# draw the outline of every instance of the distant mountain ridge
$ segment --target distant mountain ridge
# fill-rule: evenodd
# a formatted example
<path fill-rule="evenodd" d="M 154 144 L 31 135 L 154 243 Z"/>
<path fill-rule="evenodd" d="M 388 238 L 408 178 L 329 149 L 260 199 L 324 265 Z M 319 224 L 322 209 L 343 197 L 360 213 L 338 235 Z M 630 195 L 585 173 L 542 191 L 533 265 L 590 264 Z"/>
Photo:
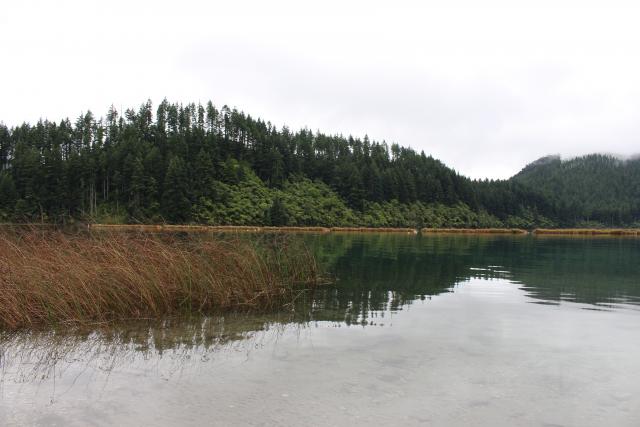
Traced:
<path fill-rule="evenodd" d="M 564 160 L 559 156 L 545 156 L 527 165 L 511 179 L 541 193 L 558 207 L 564 217 L 587 221 L 595 221 L 605 225 L 632 223 L 638 220 L 640 213 L 640 158 L 636 156 L 627 159 L 605 154 L 592 154 Z"/>

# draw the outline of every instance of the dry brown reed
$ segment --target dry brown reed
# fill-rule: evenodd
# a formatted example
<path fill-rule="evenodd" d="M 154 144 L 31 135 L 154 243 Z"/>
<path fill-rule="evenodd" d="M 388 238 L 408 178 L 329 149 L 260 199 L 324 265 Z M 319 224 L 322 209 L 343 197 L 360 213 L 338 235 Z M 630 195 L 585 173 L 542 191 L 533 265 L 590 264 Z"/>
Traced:
<path fill-rule="evenodd" d="M 367 233 L 398 233 L 413 234 L 417 234 L 417 230 L 412 228 L 401 228 L 381 227 L 377 228 L 371 227 L 332 227 L 330 232 L 344 232 Z"/>
<path fill-rule="evenodd" d="M 104 232 L 93 234 L 71 235 L 55 231 L 32 230 L 28 232 L 0 232 L 0 329 L 11 329 L 56 323 L 86 324 L 108 322 L 114 320 L 147 318 L 234 309 L 239 310 L 264 310 L 277 308 L 292 302 L 302 291 L 301 285 L 315 286 L 318 282 L 318 270 L 311 252 L 285 239 L 259 242 L 237 238 L 230 240 L 207 238 L 186 238 L 177 234 L 119 233 Z"/>
<path fill-rule="evenodd" d="M 261 226 L 218 226 L 196 225 L 176 225 L 160 224 L 156 225 L 148 224 L 91 224 L 87 227 L 92 230 L 123 231 L 152 232 L 257 232 L 261 230 Z"/>
<path fill-rule="evenodd" d="M 582 229 L 575 228 L 577 229 L 535 229 L 532 233 L 539 235 L 579 235 L 602 236 L 640 236 L 640 230 L 636 229 L 588 229 L 580 228 Z"/>
<path fill-rule="evenodd" d="M 277 232 L 296 233 L 303 232 L 318 233 L 341 232 L 366 232 L 403 233 L 416 234 L 417 230 L 410 228 L 379 228 L 357 227 L 331 227 L 333 228 L 314 226 L 231 226 L 180 225 L 154 225 L 132 224 L 119 225 L 105 224 L 92 224 L 88 227 L 93 230 L 105 230 L 159 232 L 173 231 L 190 232 Z"/>
<path fill-rule="evenodd" d="M 528 231 L 523 229 L 509 228 L 480 228 L 476 229 L 468 228 L 424 228 L 420 230 L 422 234 L 437 233 L 471 234 L 528 234 Z"/>
<path fill-rule="evenodd" d="M 292 233 L 301 232 L 326 233 L 331 229 L 324 227 L 271 226 L 240 226 L 224 225 L 218 226 L 196 225 L 165 225 L 129 224 L 90 224 L 89 228 L 93 230 L 128 231 L 157 232 L 294 232 Z"/>
<path fill-rule="evenodd" d="M 268 232 L 299 233 L 329 233 L 332 229 L 325 227 L 317 227 L 311 226 L 307 227 L 301 226 L 264 226 L 260 227 L 260 231 L 264 232 Z"/>

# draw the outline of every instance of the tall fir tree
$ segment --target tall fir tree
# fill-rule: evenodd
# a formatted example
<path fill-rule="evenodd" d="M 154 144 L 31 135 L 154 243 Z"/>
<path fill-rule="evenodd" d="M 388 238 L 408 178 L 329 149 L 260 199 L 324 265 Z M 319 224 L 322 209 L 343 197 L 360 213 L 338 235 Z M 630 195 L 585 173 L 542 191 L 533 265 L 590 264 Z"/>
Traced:
<path fill-rule="evenodd" d="M 187 221 L 191 218 L 191 203 L 189 197 L 189 183 L 185 163 L 180 157 L 174 157 L 170 160 L 164 184 L 163 201 L 163 212 L 166 219 L 170 222 L 177 223 Z"/>

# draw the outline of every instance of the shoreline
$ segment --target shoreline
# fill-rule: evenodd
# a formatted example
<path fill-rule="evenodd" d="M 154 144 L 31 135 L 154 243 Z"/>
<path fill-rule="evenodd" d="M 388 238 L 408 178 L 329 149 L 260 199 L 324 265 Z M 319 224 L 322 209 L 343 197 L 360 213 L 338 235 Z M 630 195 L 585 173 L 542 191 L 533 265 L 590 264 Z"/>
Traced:
<path fill-rule="evenodd" d="M 88 223 L 79 227 L 89 230 L 104 231 L 110 230 L 117 231 L 148 232 L 173 232 L 226 233 L 230 232 L 243 233 L 314 233 L 318 234 L 339 233 L 388 233 L 418 235 L 450 234 L 505 235 L 560 236 L 603 236 L 640 237 L 640 229 L 634 228 L 604 228 L 598 229 L 576 228 L 559 228 L 555 229 L 541 228 L 530 230 L 515 228 L 434 228 L 425 227 L 420 229 L 404 227 L 334 227 L 312 226 L 246 226 L 224 225 L 202 225 L 140 224 L 95 224 Z M 43 229 L 56 228 L 56 224 L 38 223 L 0 223 L 0 229 L 7 228 Z"/>
<path fill-rule="evenodd" d="M 622 229 L 618 228 L 614 229 L 595 229 L 573 228 L 567 229 L 534 229 L 531 233 L 535 235 L 560 235 L 583 236 L 640 236 L 640 229 Z"/>
<path fill-rule="evenodd" d="M 447 234 L 517 234 L 515 235 L 522 234 L 529 234 L 529 231 L 523 229 L 515 228 L 480 228 L 476 229 L 466 228 L 422 228 L 421 231 L 422 234 L 436 234 L 440 233 Z"/>

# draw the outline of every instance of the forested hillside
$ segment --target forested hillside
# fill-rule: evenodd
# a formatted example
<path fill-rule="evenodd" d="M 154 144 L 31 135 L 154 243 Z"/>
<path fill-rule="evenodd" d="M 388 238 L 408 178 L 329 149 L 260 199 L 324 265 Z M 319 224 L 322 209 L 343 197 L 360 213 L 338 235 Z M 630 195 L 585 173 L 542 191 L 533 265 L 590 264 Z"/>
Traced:
<path fill-rule="evenodd" d="M 539 189 L 551 203 L 556 205 L 559 213 L 566 221 L 578 223 L 583 221 L 585 225 L 602 226 L 629 224 L 640 221 L 640 159 L 621 160 L 613 156 L 594 154 L 561 161 L 559 156 L 551 156 L 540 159 L 526 167 L 511 179 L 529 187 Z"/>
<path fill-rule="evenodd" d="M 169 103 L 165 100 L 154 110 L 150 102 L 121 114 L 111 107 L 105 118 L 98 118 L 89 112 L 74 120 L 42 121 L 10 128 L 0 124 L 0 221 L 42 221 L 64 223 L 72 221 L 125 222 L 150 222 L 271 225 L 484 227 L 499 226 L 526 227 L 562 225 L 582 218 L 577 208 L 569 210 L 543 186 L 547 196 L 539 195 L 533 175 L 525 170 L 515 179 L 504 181 L 473 181 L 457 173 L 432 157 L 395 144 L 302 130 L 293 132 L 227 107 L 217 109 L 212 103 L 182 105 Z M 615 217 L 617 221 L 636 219 L 631 215 Z"/>

